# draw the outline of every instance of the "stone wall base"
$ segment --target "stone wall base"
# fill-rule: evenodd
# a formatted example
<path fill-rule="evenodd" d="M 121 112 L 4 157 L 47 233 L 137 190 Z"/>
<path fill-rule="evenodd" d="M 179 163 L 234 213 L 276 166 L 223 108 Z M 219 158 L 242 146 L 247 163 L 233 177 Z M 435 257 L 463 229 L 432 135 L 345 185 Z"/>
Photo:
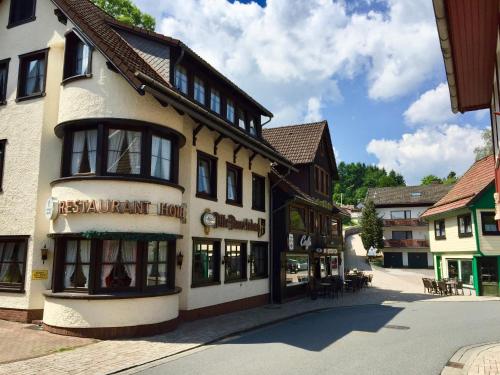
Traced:
<path fill-rule="evenodd" d="M 43 316 L 43 309 L 20 309 L 4 308 L 0 308 L 0 319 L 5 320 L 18 322 L 25 323 L 30 323 L 36 320 L 41 320 Z"/>

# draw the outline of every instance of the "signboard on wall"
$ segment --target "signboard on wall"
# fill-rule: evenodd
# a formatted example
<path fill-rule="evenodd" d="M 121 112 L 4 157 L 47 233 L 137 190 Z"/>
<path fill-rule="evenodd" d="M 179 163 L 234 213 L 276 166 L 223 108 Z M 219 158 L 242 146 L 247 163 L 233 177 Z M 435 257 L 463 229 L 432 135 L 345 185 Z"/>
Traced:
<path fill-rule="evenodd" d="M 266 229 L 266 223 L 265 219 L 259 218 L 256 223 L 251 219 L 244 219 L 240 220 L 236 219 L 234 215 L 226 215 L 215 212 L 211 212 L 207 209 L 202 215 L 201 220 L 202 223 L 205 228 L 205 233 L 208 235 L 210 228 L 225 228 L 229 230 L 234 230 L 253 231 L 258 233 L 258 237 L 264 236 Z"/>
<path fill-rule="evenodd" d="M 32 280 L 47 280 L 48 278 L 48 270 L 33 270 L 32 273 Z"/>
<path fill-rule="evenodd" d="M 290 250 L 294 250 L 294 235 L 290 233 L 288 236 L 288 249 Z"/>

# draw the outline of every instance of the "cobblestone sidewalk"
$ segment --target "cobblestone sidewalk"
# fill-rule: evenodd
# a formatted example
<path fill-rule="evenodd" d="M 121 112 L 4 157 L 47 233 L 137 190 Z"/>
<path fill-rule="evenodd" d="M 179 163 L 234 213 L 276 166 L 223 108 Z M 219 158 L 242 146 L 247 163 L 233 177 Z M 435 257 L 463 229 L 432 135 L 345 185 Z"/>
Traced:
<path fill-rule="evenodd" d="M 455 353 L 441 373 L 443 375 L 500 375 L 500 342 L 495 343 L 491 343 L 468 346 L 460 349 Z"/>

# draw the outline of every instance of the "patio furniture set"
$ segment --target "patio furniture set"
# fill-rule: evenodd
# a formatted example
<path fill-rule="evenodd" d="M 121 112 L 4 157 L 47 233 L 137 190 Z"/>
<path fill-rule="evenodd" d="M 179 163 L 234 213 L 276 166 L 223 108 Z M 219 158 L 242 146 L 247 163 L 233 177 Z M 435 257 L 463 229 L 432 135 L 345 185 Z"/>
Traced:
<path fill-rule="evenodd" d="M 464 295 L 464 290 L 462 281 L 453 278 L 451 279 L 446 279 L 436 280 L 428 278 L 422 278 L 423 283 L 424 287 L 424 293 L 444 295 L 444 296 L 451 295 Z"/>

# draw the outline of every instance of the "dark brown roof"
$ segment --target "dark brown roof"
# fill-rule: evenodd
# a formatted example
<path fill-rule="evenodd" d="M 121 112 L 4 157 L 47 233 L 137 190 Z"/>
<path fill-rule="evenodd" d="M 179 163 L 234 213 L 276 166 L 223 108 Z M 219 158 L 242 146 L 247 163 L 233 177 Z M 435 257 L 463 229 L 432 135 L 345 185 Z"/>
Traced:
<path fill-rule="evenodd" d="M 120 31 L 126 31 L 135 33 L 140 37 L 174 46 L 181 47 L 188 53 L 229 85 L 240 94 L 259 108 L 264 115 L 272 117 L 272 113 L 209 64 L 187 46 L 179 40 L 137 27 L 127 25 L 116 20 L 88 0 L 52 0 L 55 5 L 84 33 L 101 53 L 115 66 L 136 89 L 140 90 L 143 83 L 134 73 L 140 72 L 177 92 L 170 82 L 159 74 L 155 68 L 148 63 L 142 54 L 135 49 L 120 35 Z"/>
<path fill-rule="evenodd" d="M 430 206 L 434 204 L 452 189 L 453 185 L 433 184 L 435 185 L 409 186 L 395 187 L 369 188 L 367 194 L 367 198 L 373 201 L 376 206 L 419 206 L 428 205 Z"/>
<path fill-rule="evenodd" d="M 314 162 L 315 158 L 325 127 L 327 128 L 327 121 L 320 122 L 285 126 L 270 128 L 266 128 L 262 130 L 263 137 L 279 152 L 294 164 L 304 164 Z"/>
<path fill-rule="evenodd" d="M 495 178 L 495 160 L 493 154 L 474 163 L 469 169 L 458 181 L 449 192 L 430 208 L 425 211 L 421 216 L 427 217 L 453 210 L 462 208 L 467 206 L 493 182 Z"/>

